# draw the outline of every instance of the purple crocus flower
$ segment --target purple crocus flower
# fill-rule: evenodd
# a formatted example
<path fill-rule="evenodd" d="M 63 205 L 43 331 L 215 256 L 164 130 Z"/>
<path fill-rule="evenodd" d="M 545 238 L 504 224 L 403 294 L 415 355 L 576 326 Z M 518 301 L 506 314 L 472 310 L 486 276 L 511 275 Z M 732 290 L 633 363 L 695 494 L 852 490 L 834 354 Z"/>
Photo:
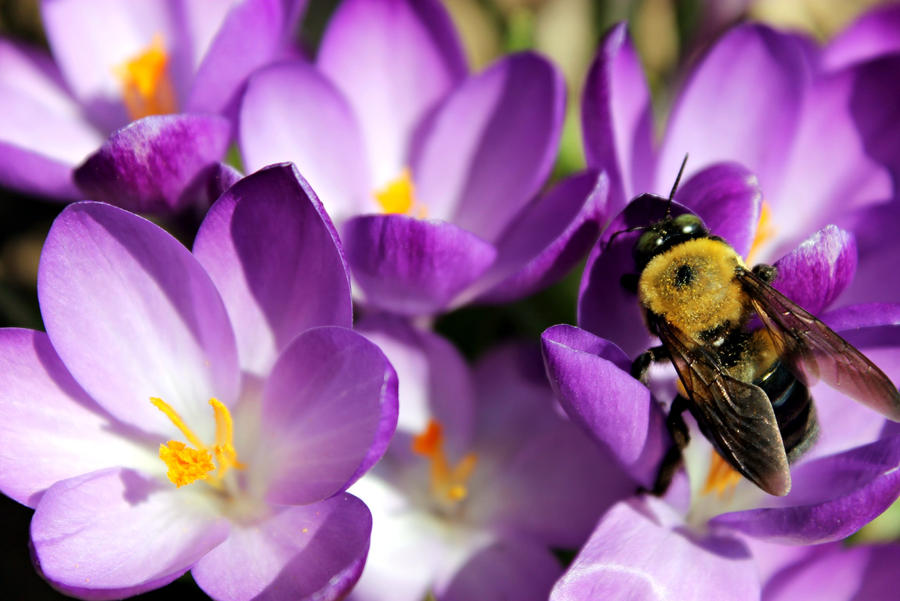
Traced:
<path fill-rule="evenodd" d="M 361 330 L 384 349 L 400 375 L 400 413 L 398 430 L 383 460 L 351 489 L 367 503 L 373 514 L 372 543 L 365 571 L 351 597 L 356 601 L 421 601 L 430 591 L 438 601 L 489 599 L 544 600 L 563 569 L 549 548 L 574 549 L 583 543 L 603 509 L 632 490 L 634 485 L 577 427 L 559 414 L 543 374 L 536 347 L 508 346 L 492 351 L 471 370 L 451 345 L 434 334 L 418 331 L 395 318 L 369 317 L 360 324 Z"/>
<path fill-rule="evenodd" d="M 41 6 L 46 33 L 55 61 L 43 51 L 0 39 L 0 184 L 28 193 L 60 200 L 96 199 L 136 211 L 159 212 L 179 211 L 195 200 L 206 179 L 217 175 L 217 163 L 225 154 L 234 126 L 222 115 L 234 112 L 236 98 L 250 72 L 284 51 L 286 34 L 305 4 L 305 0 L 178 0 L 170 3 L 153 0 L 43 0 Z"/>
<path fill-rule="evenodd" d="M 382 456 L 396 423 L 396 374 L 379 349 L 352 330 L 349 282 L 333 228 L 313 192 L 290 165 L 277 165 L 244 178 L 213 205 L 199 230 L 193 254 L 155 225 L 121 209 L 90 201 L 67 206 L 52 226 L 41 257 L 38 292 L 47 333 L 16 329 L 0 330 L 0 415 L 0 486 L 6 495 L 36 509 L 30 529 L 34 556 L 42 575 L 64 593 L 88 599 L 119 598 L 162 586 L 189 570 L 202 589 L 217 600 L 340 598 L 358 578 L 368 549 L 371 517 L 363 503 L 343 491 Z"/>
<path fill-rule="evenodd" d="M 758 240 L 755 259 L 772 260 L 794 247 L 810 233 L 834 222 L 856 232 L 851 220 L 854 212 L 881 204 L 893 197 L 892 176 L 886 159 L 896 147 L 891 104 L 883 102 L 900 72 L 900 58 L 875 60 L 893 50 L 889 44 L 871 44 L 863 50 L 865 34 L 849 32 L 847 40 L 821 49 L 809 38 L 748 24 L 735 27 L 719 39 L 688 75 L 673 104 L 660 145 L 653 145 L 654 126 L 649 93 L 637 56 L 624 25 L 615 26 L 605 35 L 586 82 L 582 105 L 583 132 L 588 165 L 606 171 L 610 179 L 610 203 L 613 213 L 622 208 L 628 199 L 645 192 L 667 195 L 684 156 L 689 153 L 686 176 L 714 164 L 733 160 L 747 167 L 757 178 L 766 195 L 757 218 L 764 222 L 766 234 Z M 893 15 L 893 28 L 900 26 L 896 9 L 875 15 L 882 25 Z"/>
<path fill-rule="evenodd" d="M 897 598 L 897 565 L 900 560 L 900 544 L 872 544 L 849 547 L 839 543 L 822 545 L 803 548 L 788 562 L 783 562 L 779 569 L 765 583 L 762 593 L 761 601 L 787 601 L 799 599 L 817 599 L 823 601 L 889 601 Z"/>
<path fill-rule="evenodd" d="M 298 62 L 268 67 L 251 78 L 240 110 L 239 143 L 245 164 L 251 169 L 276 161 L 293 160 L 321 195 L 341 229 L 354 279 L 370 305 L 402 315 L 432 314 L 474 299 L 498 302 L 520 297 L 547 284 L 570 268 L 595 240 L 606 199 L 606 178 L 593 172 L 571 176 L 543 195 L 539 193 L 555 157 L 565 106 L 565 84 L 554 66 L 532 52 L 507 56 L 482 72 L 468 77 L 460 46 L 447 14 L 436 0 L 348 0 L 341 3 L 327 27 L 314 65 Z"/>
<path fill-rule="evenodd" d="M 841 540 L 884 511 L 900 494 L 900 436 L 883 434 L 885 418 L 822 384 L 812 387 L 821 431 L 816 445 L 792 467 L 792 491 L 785 497 L 770 497 L 746 480 L 737 481 L 695 427 L 685 458 L 686 472 L 679 473 L 665 497 L 638 496 L 614 506 L 602 519 L 566 575 L 557 583 L 551 600 L 631 596 L 642 599 L 759 599 L 761 563 L 783 546 Z M 634 269 L 630 254 L 638 232 L 613 235 L 634 225 L 646 225 L 663 217 L 666 203 L 645 197 L 630 203 L 612 223 L 595 250 L 593 267 L 584 273 L 579 310 L 579 328 L 563 325 L 548 329 L 543 336 L 546 367 L 555 391 L 568 414 L 614 454 L 634 479 L 649 488 L 656 477 L 662 454 L 670 443 L 664 424 L 664 413 L 653 397 L 667 402 L 675 396 L 673 373 L 655 374 L 649 390 L 629 375 L 630 358 L 653 343 L 640 318 L 636 297 L 631 297 L 631 309 L 619 304 L 620 277 Z M 826 312 L 852 280 L 856 266 L 855 237 L 840 228 L 828 225 L 775 263 L 780 273 L 775 286 L 822 319 L 879 365 L 896 382 L 900 377 L 900 306 L 884 304 L 853 305 Z M 752 247 L 762 195 L 753 177 L 739 164 L 720 164 L 703 169 L 679 189 L 673 211 L 684 212 L 686 207 L 700 216 L 712 232 L 728 241 L 743 255 Z M 762 550 L 746 538 L 775 542 Z"/>

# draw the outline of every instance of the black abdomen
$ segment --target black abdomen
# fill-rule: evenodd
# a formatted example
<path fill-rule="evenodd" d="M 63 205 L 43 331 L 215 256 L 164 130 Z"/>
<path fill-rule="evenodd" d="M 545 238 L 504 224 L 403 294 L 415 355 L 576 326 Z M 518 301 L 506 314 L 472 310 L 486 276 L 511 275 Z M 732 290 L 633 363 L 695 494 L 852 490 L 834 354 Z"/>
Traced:
<path fill-rule="evenodd" d="M 754 383 L 762 389 L 770 399 L 789 461 L 793 461 L 809 448 L 817 438 L 818 430 L 815 407 L 807 386 L 796 378 L 790 370 L 780 361 L 776 361 L 766 373 Z"/>

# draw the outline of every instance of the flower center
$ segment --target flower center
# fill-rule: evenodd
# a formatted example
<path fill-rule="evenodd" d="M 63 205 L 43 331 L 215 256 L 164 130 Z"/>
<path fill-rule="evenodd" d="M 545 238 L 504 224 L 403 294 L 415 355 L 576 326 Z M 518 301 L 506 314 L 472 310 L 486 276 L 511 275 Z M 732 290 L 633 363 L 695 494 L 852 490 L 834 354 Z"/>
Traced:
<path fill-rule="evenodd" d="M 167 476 L 178 488 L 201 479 L 217 488 L 222 488 L 222 480 L 231 468 L 244 469 L 244 465 L 238 460 L 236 451 L 233 446 L 233 423 L 231 415 L 227 407 L 215 398 L 210 399 L 209 403 L 213 409 L 216 425 L 215 444 L 208 446 L 190 429 L 178 413 L 162 399 L 151 397 L 150 402 L 166 415 L 183 434 L 193 448 L 180 441 L 171 440 L 166 444 L 160 445 L 159 456 L 168 468 Z"/>
<path fill-rule="evenodd" d="M 763 202 L 761 206 L 761 210 L 755 236 L 747 256 L 747 263 L 751 263 L 753 258 L 766 243 L 773 238 L 776 232 L 771 216 L 771 210 L 767 202 Z"/>
<path fill-rule="evenodd" d="M 713 492 L 720 498 L 732 494 L 742 476 L 728 464 L 717 452 L 713 450 L 708 475 L 702 491 L 705 496 Z"/>
<path fill-rule="evenodd" d="M 413 439 L 412 444 L 413 452 L 428 458 L 430 462 L 430 486 L 432 495 L 441 508 L 451 509 L 467 497 L 468 493 L 467 483 L 477 463 L 477 454 L 468 452 L 456 465 L 451 466 L 444 451 L 442 426 L 437 420 L 431 419 L 424 431 Z"/>
<path fill-rule="evenodd" d="M 382 188 L 374 193 L 376 200 L 384 213 L 393 214 L 402 214 L 416 217 L 421 219 L 426 217 L 427 213 L 425 206 L 417 201 L 415 197 L 415 190 L 409 167 L 404 167 L 399 176 L 389 182 Z"/>
<path fill-rule="evenodd" d="M 161 34 L 156 34 L 147 48 L 132 58 L 113 68 L 114 73 L 120 81 L 123 101 L 132 120 L 136 120 L 149 115 L 167 114 L 176 112 L 176 103 L 173 85 L 168 72 L 168 58 Z"/>

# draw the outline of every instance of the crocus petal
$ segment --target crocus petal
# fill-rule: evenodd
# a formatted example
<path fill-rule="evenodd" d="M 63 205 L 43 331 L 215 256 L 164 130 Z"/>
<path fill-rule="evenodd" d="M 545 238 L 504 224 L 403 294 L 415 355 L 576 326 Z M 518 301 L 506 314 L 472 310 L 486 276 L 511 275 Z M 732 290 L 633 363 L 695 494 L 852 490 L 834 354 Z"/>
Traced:
<path fill-rule="evenodd" d="M 0 447 L 0 487 L 4 493 L 21 503 L 34 507 L 43 491 L 56 482 L 104 468 L 123 465 L 139 465 L 155 460 L 153 446 L 141 449 L 116 422 L 90 399 L 72 378 L 53 349 L 45 333 L 16 329 L 1 329 L 0 334 Z"/>
<path fill-rule="evenodd" d="M 261 451 L 266 457 L 253 465 L 270 465 L 272 471 L 268 499 L 275 503 L 304 504 L 324 499 L 346 488 L 381 457 L 396 427 L 397 419 L 397 379 L 394 370 L 381 351 L 371 342 L 351 330 L 335 327 L 321 327 L 302 333 L 285 351 L 275 365 L 263 393 L 262 430 L 268 442 Z"/>
<path fill-rule="evenodd" d="M 339 250 L 336 232 L 315 194 L 291 164 L 281 164 L 264 169 L 245 178 L 231 188 L 210 210 L 197 235 L 193 252 L 209 274 L 223 298 L 236 334 L 242 367 L 259 375 L 266 375 L 280 353 L 298 334 L 314 326 L 335 325 L 350 327 L 352 319 L 349 279 Z"/>
<path fill-rule="evenodd" d="M 498 541 L 474 554 L 459 570 L 445 588 L 436 591 L 437 598 L 443 601 L 468 601 L 474 599 L 514 599 L 518 601 L 545 601 L 555 581 L 563 573 L 560 563 L 547 548 L 530 540 L 507 539 Z"/>
<path fill-rule="evenodd" d="M 895 277 L 900 259 L 900 237 L 896 236 L 896 223 L 900 223 L 900 203 L 890 202 L 876 206 L 868 207 L 852 215 L 854 219 L 848 226 L 855 235 L 858 255 L 857 269 L 853 280 L 839 300 L 841 304 L 852 304 L 877 302 L 888 303 L 900 302 L 900 278 Z"/>
<path fill-rule="evenodd" d="M 850 601 L 856 599 L 870 601 L 890 601 L 896 597 L 896 566 L 900 558 L 900 546 L 895 544 L 848 547 L 843 544 L 832 544 L 807 547 L 803 556 L 774 575 L 765 585 L 762 597 L 763 601 L 793 601 L 797 599 L 816 599 L 820 601 Z"/>
<path fill-rule="evenodd" d="M 857 130 L 862 139 L 865 154 L 888 169 L 895 188 L 900 180 L 900 135 L 897 130 L 900 110 L 894 103 L 884 103 L 883 99 L 893 94 L 900 69 L 900 55 L 894 54 L 858 65 L 855 69 L 855 79 L 850 99 L 850 111 Z"/>
<path fill-rule="evenodd" d="M 213 440 L 214 422 L 207 400 L 214 397 L 229 406 L 235 402 L 240 378 L 234 336 L 224 306 L 210 278 L 187 249 L 159 227 L 124 210 L 99 203 L 85 202 L 68 206 L 55 221 L 43 248 L 38 279 L 38 292 L 45 325 L 54 347 L 75 379 L 103 408 L 125 423 L 146 431 L 167 433 L 182 438 L 170 421 L 149 402 L 151 397 L 159 397 L 175 409 L 204 440 Z"/>
<path fill-rule="evenodd" d="M 350 106 L 335 86 L 313 67 L 303 62 L 298 61 L 276 65 L 262 70 L 250 79 L 242 102 L 239 126 L 239 140 L 243 159 L 248 169 L 255 170 L 269 164 L 289 160 L 294 162 L 323 200 L 333 218 L 340 223 L 356 213 L 374 211 L 374 186 L 370 181 L 361 131 Z"/>
<path fill-rule="evenodd" d="M 577 424 L 560 417 L 553 402 L 553 392 L 542 372 L 540 353 L 536 345 L 509 345 L 498 348 L 481 359 L 476 367 L 475 378 L 479 396 L 476 443 L 479 463 L 468 485 L 471 495 L 465 508 L 471 520 L 478 519 L 487 527 L 521 534 L 552 548 L 576 548 L 584 542 L 602 512 L 613 503 L 633 493 L 636 483 L 619 469 L 614 459 L 599 449 Z M 638 399 L 628 398 L 629 403 L 640 403 Z"/>
<path fill-rule="evenodd" d="M 194 200 L 182 194 L 203 171 L 224 156 L 229 141 L 230 125 L 224 118 L 212 115 L 184 114 L 145 117 L 112 134 L 110 138 L 75 171 L 75 181 L 83 192 L 92 199 L 107 202 L 137 212 L 174 212 L 184 208 Z"/>
<path fill-rule="evenodd" d="M 613 211 L 621 210 L 627 200 L 637 193 L 650 191 L 654 156 L 651 149 L 653 125 L 649 91 L 639 59 L 624 24 L 617 24 L 605 35 L 587 77 L 582 99 L 582 124 L 586 158 L 590 166 L 605 171 L 610 179 L 610 203 Z"/>
<path fill-rule="evenodd" d="M 668 444 L 662 413 L 651 399 L 649 390 L 626 372 L 628 360 L 615 345 L 586 331 L 566 325 L 549 327 L 542 335 L 542 346 L 547 374 L 556 396 L 570 417 L 577 423 L 614 457 L 636 481 L 648 487 L 652 485 L 662 456 Z"/>
<path fill-rule="evenodd" d="M 102 136 L 81 117 L 79 108 L 63 86 L 57 70 L 48 56 L 28 47 L 0 40 L 0 62 L 3 66 L 0 82 L 0 114 L 4 115 L 0 123 L 0 184 L 28 193 L 69 200 L 81 197 L 72 180 L 72 169 L 103 142 Z"/>
<path fill-rule="evenodd" d="M 353 601 L 379 601 L 384 598 L 385 591 L 390 591 L 391 601 L 421 601 L 432 589 L 450 581 L 459 567 L 482 546 L 491 542 L 492 535 L 484 531 L 486 541 L 474 536 L 454 536 L 453 525 L 448 525 L 416 506 L 410 496 L 382 479 L 368 474 L 354 485 L 353 492 L 360 495 L 373 512 L 373 525 L 370 551 L 364 572 L 358 584 L 349 597 Z M 398 446 L 394 443 L 384 459 L 388 460 Z M 383 460 L 374 469 L 379 470 L 386 465 Z M 420 474 L 427 479 L 427 470 Z M 413 565 L 417 567 L 412 570 L 408 568 Z"/>
<path fill-rule="evenodd" d="M 489 241 L 495 241 L 518 213 L 537 192 L 549 173 L 557 148 L 565 105 L 565 85 L 562 77 L 551 63 L 535 54 L 523 53 L 505 57 L 483 72 L 469 79 L 449 96 L 429 119 L 414 151 L 412 169 L 418 197 L 426 208 L 430 217 L 447 219 Z"/>
<path fill-rule="evenodd" d="M 547 287 L 581 260 L 599 235 L 601 225 L 607 214 L 609 185 L 606 173 L 586 172 L 565 179 L 526 208 L 503 234 L 498 243 L 498 257 L 491 269 L 478 284 L 479 288 L 489 288 L 487 292 L 479 296 L 479 300 L 496 303 L 512 301 Z"/>
<path fill-rule="evenodd" d="M 741 256 L 746 257 L 750 250 L 757 230 L 762 198 L 755 175 L 741 165 L 734 163 L 719 163 L 704 169 L 692 176 L 678 189 L 675 199 L 701 217 L 709 230 L 727 241 Z"/>
<path fill-rule="evenodd" d="M 381 314 L 361 318 L 354 327 L 381 348 L 397 372 L 399 387 L 399 413 L 397 430 L 414 436 L 424 431 L 433 417 L 441 424 L 445 436 L 446 450 L 449 456 L 462 455 L 468 450 L 472 435 L 475 404 L 475 392 L 470 370 L 464 359 L 451 343 L 436 334 L 413 327 L 406 319 L 396 316 Z"/>
<path fill-rule="evenodd" d="M 438 312 L 452 302 L 456 296 L 484 273 L 494 261 L 496 254 L 495 248 L 477 236 L 450 223 L 435 221 L 425 221 L 401 215 L 374 215 L 354 218 L 344 226 L 343 239 L 352 274 L 365 294 L 368 303 L 396 314 L 428 314 Z"/>
<path fill-rule="evenodd" d="M 633 248 L 640 233 L 623 231 L 635 227 L 644 227 L 663 218 L 666 211 L 666 203 L 657 197 L 642 195 L 630 202 L 621 213 L 612 220 L 590 253 L 583 274 L 579 292 L 578 311 L 578 326 L 615 343 L 631 358 L 651 346 L 652 339 L 645 326 L 636 295 L 627 291 L 621 284 L 621 277 L 634 272 Z M 684 212 L 684 208 L 674 203 L 671 208 L 674 216 Z"/>
<path fill-rule="evenodd" d="M 690 153 L 688 174 L 711 163 L 729 160 L 744 164 L 759 177 L 761 189 L 768 190 L 779 182 L 800 113 L 809 76 L 805 53 L 798 38 L 757 25 L 744 25 L 731 30 L 713 48 L 696 70 L 676 104 L 660 154 L 654 190 L 665 190 L 669 187 L 685 154 Z"/>
<path fill-rule="evenodd" d="M 775 265 L 778 270 L 778 276 L 774 284 L 786 296 L 811 313 L 817 314 L 835 300 L 852 280 L 856 269 L 856 244 L 853 235 L 831 224 L 812 235 L 789 254 L 781 258 Z"/>
<path fill-rule="evenodd" d="M 900 50 L 900 8 L 891 5 L 878 8 L 867 12 L 855 22 L 839 34 L 822 50 L 821 66 L 828 70 L 836 70 L 852 64 L 894 53 Z"/>
<path fill-rule="evenodd" d="M 698 601 L 712 599 L 727 601 L 749 601 L 759 599 L 760 588 L 749 551 L 738 539 L 723 536 L 711 535 L 700 536 L 691 534 L 676 513 L 658 498 L 645 497 L 617 504 L 602 518 L 593 534 L 568 570 L 557 583 L 550 596 L 551 601 L 580 601 L 586 599 L 644 599 L 658 601 Z"/>
<path fill-rule="evenodd" d="M 845 538 L 882 513 L 900 494 L 900 437 L 893 436 L 843 453 L 817 459 L 796 467 L 792 472 L 792 492 L 778 501 L 779 506 L 722 514 L 710 520 L 712 524 L 725 526 L 758 538 L 790 544 L 816 544 Z"/>
<path fill-rule="evenodd" d="M 135 594 L 169 581 L 188 570 L 193 564 L 227 537 L 229 529 L 228 521 L 219 516 L 211 498 L 192 491 L 176 489 L 171 483 L 148 479 L 136 471 L 112 468 L 54 484 L 42 497 L 31 522 L 31 536 L 36 560 L 44 577 L 63 590 L 100 589 L 88 598 L 120 598 L 124 594 Z"/>
<path fill-rule="evenodd" d="M 860 75 L 853 69 L 819 78 L 807 95 L 789 160 L 784 170 L 785 178 L 776 188 L 765 188 L 771 210 L 771 223 L 781 250 L 788 244 L 795 244 L 810 232 L 835 222 L 851 210 L 874 201 L 882 201 L 891 196 L 891 182 L 888 171 L 868 153 L 854 115 L 853 100 Z M 873 106 L 864 110 L 880 110 Z M 816 210 L 808 210 L 811 202 Z M 861 117 L 867 120 L 871 116 L 866 114 Z"/>
<path fill-rule="evenodd" d="M 233 528 L 227 540 L 202 558 L 191 571 L 200 588 L 219 601 L 243 601 L 269 599 L 280 599 L 328 601 L 342 598 L 358 579 L 365 562 L 372 522 L 370 512 L 359 499 L 347 494 L 342 494 L 325 501 L 306 506 L 282 508 L 265 520 L 252 526 Z"/>
<path fill-rule="evenodd" d="M 466 69 L 460 45 L 445 9 L 435 0 L 348 0 L 340 5 L 326 28 L 317 56 L 318 67 L 335 83 L 349 101 L 360 121 L 377 188 L 398 176 L 408 160 L 409 143 L 414 129 L 427 111 L 465 75 Z"/>
<path fill-rule="evenodd" d="M 196 72 L 185 109 L 190 112 L 222 113 L 228 106 L 234 104 L 243 84 L 250 73 L 274 58 L 284 43 L 284 33 L 289 25 L 285 20 L 291 16 L 284 12 L 290 5 L 280 0 L 245 0 L 233 6 L 216 32 Z"/>

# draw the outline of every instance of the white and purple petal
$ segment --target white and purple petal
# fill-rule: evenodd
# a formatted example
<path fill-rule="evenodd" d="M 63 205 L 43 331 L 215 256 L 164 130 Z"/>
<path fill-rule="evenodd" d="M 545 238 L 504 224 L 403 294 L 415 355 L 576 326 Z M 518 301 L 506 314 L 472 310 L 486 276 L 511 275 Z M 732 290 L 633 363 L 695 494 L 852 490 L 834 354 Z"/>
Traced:
<path fill-rule="evenodd" d="M 156 447 L 150 443 L 141 448 L 139 436 L 107 414 L 79 387 L 60 360 L 44 333 L 17 329 L 1 329 L 0 334 L 0 449 L 0 487 L 4 493 L 19 502 L 34 508 L 42 492 L 56 482 L 105 468 L 117 466 L 145 466 L 160 461 L 155 457 Z"/>
<path fill-rule="evenodd" d="M 466 69 L 461 47 L 446 10 L 435 0 L 349 0 L 341 3 L 326 28 L 317 56 L 317 66 L 342 92 L 352 106 L 361 126 L 376 188 L 380 188 L 399 175 L 402 168 L 408 165 L 409 147 L 413 132 L 427 112 L 465 75 Z"/>
<path fill-rule="evenodd" d="M 561 75 L 550 62 L 536 54 L 520 53 L 503 58 L 483 72 L 470 78 L 452 92 L 430 117 L 419 132 L 411 163 L 418 198 L 427 209 L 429 217 L 448 220 L 493 243 L 539 189 L 548 175 L 556 154 L 565 106 L 565 85 Z"/>
<path fill-rule="evenodd" d="M 290 163 L 270 167 L 248 176 L 236 184 L 211 208 L 198 233 L 194 246 L 194 254 L 209 274 L 223 298 L 235 331 L 242 368 L 261 376 L 266 376 L 282 350 L 301 332 L 314 326 L 331 325 L 350 327 L 352 320 L 349 278 L 342 258 L 336 232 L 316 195 Z"/>
<path fill-rule="evenodd" d="M 885 5 L 867 12 L 828 43 L 822 52 L 821 64 L 824 69 L 837 70 L 850 65 L 900 51 L 900 8 L 894 5 Z"/>
<path fill-rule="evenodd" d="M 590 538 L 568 570 L 556 584 L 550 596 L 550 601 L 580 601 L 586 599 L 635 599 L 661 601 L 702 601 L 713 599 L 724 601 L 754 601 L 759 599 L 760 587 L 750 551 L 739 539 L 715 533 L 697 535 L 686 528 L 680 516 L 662 501 L 653 497 L 641 497 L 615 505 L 600 521 Z"/>
<path fill-rule="evenodd" d="M 619 211 L 631 197 L 642 192 L 651 192 L 654 157 L 652 149 L 653 119 L 649 90 L 639 59 L 624 24 L 617 24 L 605 35 L 587 77 L 582 98 L 582 128 L 587 161 L 589 166 L 606 172 L 610 180 L 610 204 L 613 211 Z"/>
<path fill-rule="evenodd" d="M 68 206 L 55 221 L 43 248 L 38 277 L 38 293 L 45 325 L 52 344 L 74 379 L 106 410 L 121 421 L 144 431 L 168 433 L 182 438 L 167 418 L 149 402 L 151 397 L 159 397 L 175 409 L 204 440 L 212 440 L 214 422 L 208 399 L 215 397 L 228 406 L 236 402 L 240 377 L 234 335 L 222 300 L 206 272 L 186 248 L 159 227 L 121 209 L 100 203 L 86 202 Z"/>
<path fill-rule="evenodd" d="M 791 252 L 774 263 L 779 273 L 773 285 L 794 302 L 813 314 L 817 314 L 830 305 L 852 281 L 856 267 L 856 245 L 854 235 L 831 224 L 812 235 Z"/>
<path fill-rule="evenodd" d="M 362 132 L 357 118 L 348 102 L 334 84 L 312 66 L 300 61 L 292 61 L 265 68 L 250 79 L 242 101 L 239 122 L 239 142 L 245 165 L 252 171 L 267 165 L 288 160 L 294 162 L 324 203 L 333 219 L 339 224 L 357 213 L 373 212 L 376 207 L 374 196 L 375 186 L 370 177 Z"/>
<path fill-rule="evenodd" d="M 733 29 L 717 42 L 694 72 L 674 107 L 660 153 L 653 189 L 664 191 L 670 186 L 686 153 L 690 155 L 687 175 L 714 162 L 735 161 L 744 165 L 758 176 L 761 188 L 765 191 L 779 184 L 801 112 L 810 77 L 804 40 L 758 25 L 742 25 Z"/>
<path fill-rule="evenodd" d="M 772 541 L 793 544 L 815 544 L 843 539 L 853 533 L 879 515 L 895 501 L 900 493 L 900 436 L 891 436 L 846 452 L 816 459 L 798 466 L 792 472 L 792 492 L 778 501 L 776 506 L 722 514 L 710 520 L 712 524 L 730 528 L 748 535 Z"/>
<path fill-rule="evenodd" d="M 227 538 L 230 525 L 221 515 L 211 497 L 188 489 L 176 489 L 168 482 L 149 478 L 134 470 L 110 468 L 57 483 L 45 492 L 36 509 L 31 525 L 31 538 L 37 565 L 43 576 L 61 590 L 90 599 L 116 599 L 162 586 L 184 573 L 198 560 Z"/>
<path fill-rule="evenodd" d="M 633 493 L 636 483 L 618 467 L 612 456 L 600 450 L 581 428 L 582 424 L 564 419 L 557 411 L 552 390 L 542 372 L 541 358 L 537 346 L 509 345 L 500 347 L 480 359 L 475 369 L 475 380 L 478 393 L 476 441 L 473 447 L 479 459 L 468 485 L 470 496 L 466 508 L 469 518 L 486 528 L 514 533 L 553 548 L 576 548 L 583 543 L 603 511 L 617 501 Z"/>
<path fill-rule="evenodd" d="M 509 226 L 497 243 L 498 257 L 488 273 L 476 285 L 476 289 L 487 289 L 478 298 L 483 301 L 495 303 L 508 302 L 545 288 L 572 268 L 586 253 L 598 237 L 603 223 L 608 216 L 609 186 L 607 174 L 588 171 L 567 178 L 529 204 Z"/>
<path fill-rule="evenodd" d="M 546 370 L 554 393 L 567 414 L 615 458 L 637 483 L 650 487 L 655 479 L 659 463 L 669 444 L 662 413 L 651 397 L 649 390 L 629 374 L 629 360 L 615 345 L 586 331 L 567 325 L 556 325 L 542 333 L 542 345 Z"/>
<path fill-rule="evenodd" d="M 329 326 L 308 330 L 295 339 L 281 355 L 265 385 L 262 401 L 261 432 L 265 433 L 265 443 L 256 452 L 256 459 L 247 459 L 255 465 L 269 466 L 261 468 L 268 482 L 267 501 L 280 504 L 306 504 L 322 500 L 344 490 L 370 468 L 383 454 L 396 427 L 397 419 L 397 376 L 381 350 L 364 337 L 346 328 Z"/>
<path fill-rule="evenodd" d="M 478 236 L 451 223 L 439 221 L 425 221 L 402 215 L 370 215 L 351 219 L 343 228 L 343 241 L 354 280 L 358 282 L 369 304 L 393 313 L 409 315 L 437 313 L 451 304 L 458 295 L 485 273 L 496 258 L 496 249 Z"/>
<path fill-rule="evenodd" d="M 226 153 L 231 127 L 226 119 L 215 115 L 183 114 L 149 116 L 134 122 L 112 134 L 108 140 L 75 171 L 75 181 L 84 194 L 95 200 L 106 202 L 137 212 L 176 212 L 185 208 L 195 200 L 183 194 L 198 178 L 208 175 L 208 168 L 218 162 Z"/>
<path fill-rule="evenodd" d="M 200 559 L 191 571 L 197 583 L 205 592 L 218 601 L 276 600 L 281 599 L 327 601 L 342 599 L 358 579 L 365 563 L 372 523 L 370 512 L 359 499 L 347 494 L 341 494 L 321 502 L 306 506 L 277 508 L 272 515 L 253 525 L 233 527 L 227 539 Z"/>

